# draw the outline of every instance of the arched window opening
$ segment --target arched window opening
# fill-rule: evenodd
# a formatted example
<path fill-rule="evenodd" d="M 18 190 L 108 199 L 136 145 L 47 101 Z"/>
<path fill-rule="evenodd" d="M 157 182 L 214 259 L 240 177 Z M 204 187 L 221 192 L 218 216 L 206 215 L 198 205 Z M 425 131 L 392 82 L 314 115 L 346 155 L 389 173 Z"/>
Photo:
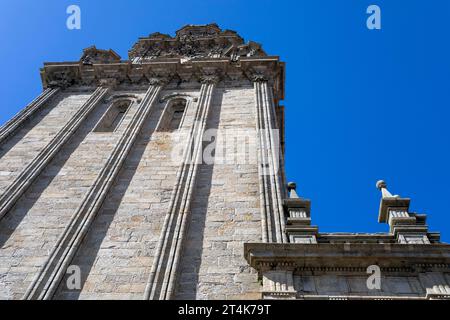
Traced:
<path fill-rule="evenodd" d="M 169 102 L 166 108 L 158 126 L 158 131 L 172 132 L 178 130 L 182 126 L 185 114 L 186 104 L 187 104 L 185 99 L 179 98 L 181 99 L 175 99 Z"/>
<path fill-rule="evenodd" d="M 117 130 L 120 126 L 131 104 L 131 100 L 119 100 L 114 102 L 113 102 L 104 115 L 100 120 L 93 132 L 113 132 Z"/>

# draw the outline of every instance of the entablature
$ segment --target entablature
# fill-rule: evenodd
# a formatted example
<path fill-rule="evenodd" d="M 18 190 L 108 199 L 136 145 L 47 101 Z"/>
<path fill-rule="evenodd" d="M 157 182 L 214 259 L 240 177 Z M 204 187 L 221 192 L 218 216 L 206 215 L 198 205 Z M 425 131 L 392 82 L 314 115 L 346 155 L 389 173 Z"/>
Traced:
<path fill-rule="evenodd" d="M 419 268 L 436 268 L 448 271 L 450 267 L 450 245 L 444 244 L 410 244 L 406 245 L 397 243 L 388 244 L 374 243 L 351 243 L 336 243 L 332 244 L 328 243 L 307 244 L 295 243 L 244 243 L 244 255 L 249 265 L 260 271 L 266 268 L 272 269 L 277 268 L 286 269 L 307 268 L 320 270 L 328 267 L 328 271 L 343 271 L 348 270 L 366 272 L 368 265 L 375 265 L 393 271 L 397 268 L 403 268 L 403 270 L 415 270 Z"/>
<path fill-rule="evenodd" d="M 260 58 L 244 59 L 237 64 L 232 62 L 229 58 L 205 59 L 186 61 L 179 59 L 167 59 L 163 61 L 153 61 L 138 63 L 133 63 L 129 61 L 124 61 L 109 63 L 96 63 L 86 64 L 78 62 L 46 62 L 41 70 L 41 77 L 44 88 L 53 87 L 89 86 L 112 85 L 131 85 L 148 84 L 154 78 L 164 78 L 182 83 L 182 82 L 199 81 L 206 75 L 214 75 L 223 80 L 238 81 L 254 81 L 255 74 L 262 74 L 273 88 L 274 96 L 278 100 L 284 99 L 284 63 L 276 56 L 267 56 Z"/>

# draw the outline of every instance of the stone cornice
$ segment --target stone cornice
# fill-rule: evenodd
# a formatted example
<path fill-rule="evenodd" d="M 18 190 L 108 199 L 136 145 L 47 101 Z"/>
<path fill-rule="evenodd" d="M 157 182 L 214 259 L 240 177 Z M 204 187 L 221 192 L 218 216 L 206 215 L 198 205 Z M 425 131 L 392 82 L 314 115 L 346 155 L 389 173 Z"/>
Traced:
<path fill-rule="evenodd" d="M 235 82 L 245 79 L 251 81 L 266 81 L 273 87 L 274 97 L 278 101 L 284 99 L 284 64 L 275 56 L 268 56 L 262 49 L 261 45 L 252 41 L 247 42 L 234 31 L 220 29 L 216 23 L 204 25 L 188 25 L 177 31 L 175 36 L 158 33 L 151 34 L 147 37 L 140 38 L 129 51 L 129 60 L 121 60 L 120 56 L 111 49 L 107 50 L 98 49 L 94 46 L 84 49 L 80 60 L 71 62 L 46 62 L 41 70 L 42 83 L 44 88 L 55 87 L 66 88 L 74 86 L 83 87 L 110 87 L 131 85 L 136 86 L 163 83 L 174 81 L 178 84 L 191 81 L 206 82 L 231 81 Z M 204 70 L 216 70 L 213 74 L 209 71 Z"/>
<path fill-rule="evenodd" d="M 330 268 L 338 271 L 342 268 L 367 268 L 367 266 L 374 264 L 387 269 L 397 268 L 410 269 L 425 267 L 438 268 L 442 268 L 446 269 L 450 268 L 450 245 L 444 244 L 430 244 L 426 245 L 416 244 L 411 244 L 407 245 L 401 244 L 288 244 L 266 243 L 244 243 L 244 254 L 247 261 L 252 267 L 259 270 L 262 268 L 284 266 L 289 265 L 295 268 Z"/>
<path fill-rule="evenodd" d="M 279 100 L 284 99 L 284 63 L 276 56 L 266 56 L 262 57 L 244 57 L 236 64 L 229 58 L 213 58 L 184 61 L 178 58 L 174 58 L 137 63 L 125 61 L 106 63 L 95 63 L 85 64 L 79 61 L 75 62 L 46 62 L 41 70 L 41 77 L 44 88 L 53 87 L 60 87 L 65 88 L 73 86 L 86 86 L 90 87 L 118 85 L 151 84 L 157 78 L 163 78 L 167 81 L 171 80 L 179 82 L 194 81 L 201 81 L 208 77 L 216 76 L 223 80 L 232 80 L 245 79 L 251 81 L 255 81 L 256 74 L 268 81 L 274 89 L 275 97 Z M 211 74 L 210 70 L 215 70 L 216 74 Z"/>
<path fill-rule="evenodd" d="M 345 243 L 369 243 L 373 242 L 380 243 L 396 243 L 397 241 L 395 235 L 392 233 L 342 233 L 336 232 L 334 233 L 318 233 L 317 238 L 319 243 L 330 243 L 334 242 Z M 440 238 L 440 234 L 435 232 L 428 232 L 427 235 L 432 243 L 438 243 Z"/>

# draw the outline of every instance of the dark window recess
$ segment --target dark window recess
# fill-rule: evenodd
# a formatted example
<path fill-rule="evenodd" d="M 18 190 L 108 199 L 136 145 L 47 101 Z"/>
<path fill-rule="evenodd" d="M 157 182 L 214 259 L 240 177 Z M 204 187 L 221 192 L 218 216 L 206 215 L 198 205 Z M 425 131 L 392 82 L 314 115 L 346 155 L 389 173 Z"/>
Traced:
<path fill-rule="evenodd" d="M 184 110 L 177 110 L 173 112 L 173 114 L 170 126 L 170 131 L 173 131 L 179 129 L 181 122 L 183 116 Z"/>
<path fill-rule="evenodd" d="M 117 101 L 112 104 L 98 123 L 95 128 L 93 132 L 113 132 L 119 128 L 130 105 L 131 105 L 131 101 L 127 100 L 125 101 Z"/>
<path fill-rule="evenodd" d="M 122 121 L 124 116 L 126 112 L 126 110 L 120 110 L 113 122 L 112 121 L 111 127 L 112 131 L 115 131 L 118 127 Z"/>
<path fill-rule="evenodd" d="M 171 132 L 178 130 L 182 125 L 183 118 L 186 105 L 186 100 L 182 99 L 178 99 L 173 101 L 172 101 L 170 105 L 167 109 L 160 124 L 158 132 L 159 131 Z"/>

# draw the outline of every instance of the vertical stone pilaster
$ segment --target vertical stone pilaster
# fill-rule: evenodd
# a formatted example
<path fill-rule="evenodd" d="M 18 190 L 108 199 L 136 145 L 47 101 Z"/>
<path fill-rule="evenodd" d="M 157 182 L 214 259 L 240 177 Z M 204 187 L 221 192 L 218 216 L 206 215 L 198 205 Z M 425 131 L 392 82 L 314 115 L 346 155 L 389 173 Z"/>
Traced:
<path fill-rule="evenodd" d="M 21 172 L 18 176 L 6 189 L 0 197 L 0 220 L 4 217 L 14 204 L 33 182 L 36 178 L 61 149 L 72 136 L 86 118 L 106 94 L 109 90 L 106 88 L 98 87 L 84 104 L 60 130 L 55 136 Z M 59 89 L 50 89 L 49 94 L 55 93 Z M 43 98 L 42 97 L 43 101 L 49 98 Z"/>
<path fill-rule="evenodd" d="M 86 194 L 80 205 L 68 223 L 65 229 L 56 243 L 54 248 L 25 294 L 23 299 L 51 299 L 73 258 L 89 228 L 96 216 L 103 202 L 134 143 L 160 92 L 163 84 L 161 81 L 152 80 L 150 87 L 130 122 L 114 148 L 105 165 Z"/>
<path fill-rule="evenodd" d="M 285 232 L 285 220 L 282 200 L 280 170 L 279 172 L 281 146 L 276 142 L 275 138 L 276 130 L 273 98 L 268 83 L 264 78 L 256 77 L 254 81 L 256 101 L 258 147 L 258 164 L 260 191 L 262 234 L 263 242 L 287 242 L 287 238 Z"/>
<path fill-rule="evenodd" d="M 9 137 L 19 128 L 34 114 L 39 110 L 53 97 L 59 92 L 60 88 L 47 88 L 34 100 L 29 104 L 10 120 L 3 125 L 0 129 L 0 144 L 4 141 Z"/>
<path fill-rule="evenodd" d="M 213 92 L 218 79 L 216 76 L 209 76 L 201 79 L 202 84 L 198 103 L 193 124 L 188 135 L 188 139 L 183 156 L 183 160 L 177 173 L 176 183 L 171 197 L 169 210 L 166 215 L 154 259 L 144 296 L 144 299 L 161 300 L 171 299 L 175 292 L 176 283 L 180 260 L 183 248 L 183 243 L 187 230 L 187 226 L 190 215 L 190 207 L 197 178 L 198 167 L 202 163 L 203 137 L 212 101 Z"/>

